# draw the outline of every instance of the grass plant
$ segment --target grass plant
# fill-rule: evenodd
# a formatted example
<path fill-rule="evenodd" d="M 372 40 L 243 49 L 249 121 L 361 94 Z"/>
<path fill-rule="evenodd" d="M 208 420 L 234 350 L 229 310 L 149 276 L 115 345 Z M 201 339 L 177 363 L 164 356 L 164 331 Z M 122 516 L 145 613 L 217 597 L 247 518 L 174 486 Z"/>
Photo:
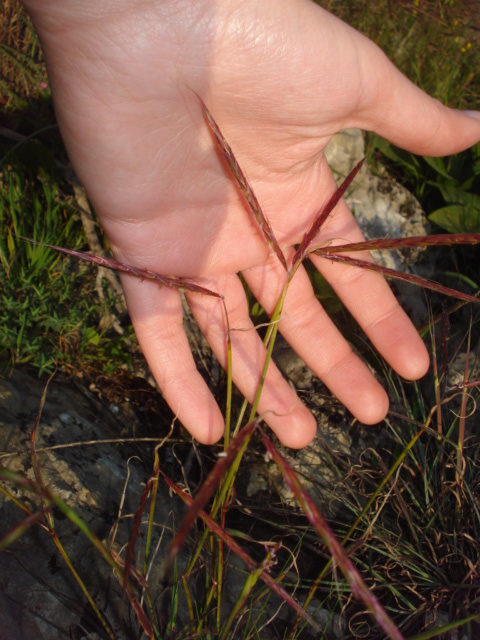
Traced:
<path fill-rule="evenodd" d="M 422 89 L 447 105 L 458 108 L 477 108 L 480 82 L 479 51 L 479 18 L 478 7 L 474 1 L 456 0 L 400 0 L 394 3 L 387 0 L 377 0 L 373 3 L 343 2 L 335 0 L 318 3 L 356 28 L 380 46 L 399 69 Z"/>
<path fill-rule="evenodd" d="M 166 438 L 157 444 L 139 504 L 133 515 L 128 545 L 121 553 L 99 539 L 81 518 L 44 483 L 37 441 L 43 398 L 32 430 L 30 455 L 33 477 L 13 472 L 0 465 L 0 492 L 19 512 L 18 524 L 9 531 L 0 531 L 0 552 L 12 548 L 31 527 L 39 527 L 51 538 L 98 620 L 98 633 L 115 640 L 117 620 L 109 620 L 96 604 L 95 592 L 76 571 L 58 535 L 53 508 L 62 513 L 85 536 L 116 577 L 118 599 L 125 597 L 136 621 L 136 637 L 179 640 L 189 638 L 330 638 L 333 620 L 345 620 L 344 637 L 415 639 L 442 637 L 458 628 L 469 637 L 476 637 L 480 629 L 480 490 L 478 421 L 479 381 L 471 377 L 469 364 L 476 357 L 471 348 L 480 334 L 474 286 L 461 291 L 414 276 L 408 276 L 355 260 L 351 253 L 363 250 L 479 243 L 476 225 L 443 227 L 454 233 L 409 239 L 385 239 L 341 246 L 319 245 L 314 238 L 355 175 L 355 169 L 318 214 L 288 265 L 260 205 L 212 114 L 203 104 L 206 121 L 226 158 L 258 228 L 285 269 L 286 284 L 264 335 L 268 355 L 255 399 L 249 410 L 246 401 L 235 414 L 232 396 L 231 363 L 228 367 L 225 439 L 204 481 L 197 486 L 184 474 L 180 482 L 161 460 Z M 275 341 L 284 300 L 297 268 L 313 252 L 327 259 L 378 270 L 385 276 L 406 279 L 440 296 L 452 296 L 461 301 L 429 321 L 426 331 L 432 347 L 434 375 L 425 385 L 407 385 L 381 362 L 380 366 L 394 405 L 385 422 L 386 442 L 365 451 L 359 460 L 325 448 L 323 462 L 340 486 L 330 494 L 338 515 L 325 519 L 280 449 L 266 434 L 256 410 Z M 190 280 L 166 276 L 85 253 L 78 219 L 58 180 L 52 180 L 52 157 L 42 149 L 43 159 L 29 170 L 14 152 L 2 164 L 0 200 L 0 258 L 2 263 L 0 344 L 12 362 L 31 362 L 42 372 L 51 372 L 55 361 L 65 362 L 101 344 L 98 301 L 92 302 L 92 278 L 78 260 L 66 261 L 57 252 L 156 281 L 161 285 L 222 297 Z M 393 4 L 379 0 L 367 10 L 359 4 L 328 3 L 346 18 L 383 43 L 392 42 L 400 67 L 424 80 L 425 88 L 449 103 L 454 87 L 465 87 L 465 104 L 479 79 L 462 62 L 471 49 L 453 15 L 466 17 L 456 2 Z M 275 512 L 241 500 L 235 495 L 241 470 L 263 455 L 266 465 L 277 465 L 296 498 L 298 511 L 282 506 L 280 523 Z M 160 482 L 188 506 L 183 522 L 174 526 L 168 547 L 161 546 L 159 556 L 152 552 Z M 439 184 L 424 184 L 446 194 L 447 186 L 471 195 L 479 173 L 468 157 L 458 176 L 453 165 L 408 159 L 420 177 L 431 167 Z M 448 72 L 432 63 L 431 48 L 421 50 L 418 33 L 430 44 L 448 27 L 447 51 L 456 46 L 452 67 Z M 34 38 L 27 63 L 19 56 L 14 61 L 27 69 L 23 82 L 33 85 L 43 70 Z M 460 336 L 451 334 L 450 324 L 463 336 L 467 355 L 460 382 L 450 380 Z M 233 605 L 225 600 L 228 583 L 240 576 L 243 580 Z M 153 563 L 160 563 L 162 578 L 155 583 L 149 573 Z M 314 611 L 321 606 L 331 618 L 322 625 Z M 293 612 L 281 626 L 275 626 L 282 608 Z M 21 85 L 8 93 L 9 107 L 22 92 Z M 403 30 L 397 29 L 398 11 L 407 12 Z M 179 624 L 181 607 L 188 611 L 188 623 Z M 380 31 L 373 33 L 377 16 L 384 16 Z M 57 311 L 65 305 L 70 309 L 66 318 Z M 435 16 L 427 30 L 426 11 Z M 243 529 L 234 514 L 248 520 Z M 231 357 L 227 318 L 226 345 Z M 468 198 L 462 204 L 470 212 Z M 462 178 L 469 171 L 473 180 Z M 24 216 L 27 209 L 37 214 Z"/>
<path fill-rule="evenodd" d="M 113 638 L 110 624 L 105 621 L 69 560 L 56 536 L 50 506 L 53 501 L 83 531 L 117 573 L 143 631 L 150 638 L 163 638 L 164 633 L 156 616 L 146 574 L 149 542 L 141 569 L 133 565 L 134 549 L 148 497 L 152 497 L 148 521 L 153 522 L 156 489 L 160 474 L 171 490 L 188 505 L 189 509 L 172 542 L 163 567 L 166 575 L 198 518 L 204 522 L 205 528 L 182 579 L 191 617 L 191 632 L 201 637 L 207 630 L 222 638 L 227 637 L 235 620 L 241 616 L 260 579 L 299 615 L 291 637 L 297 637 L 300 619 L 306 620 L 317 632 L 321 631 L 304 607 L 295 601 L 281 585 L 283 574 L 272 576 L 276 554 L 280 548 L 279 543 L 269 549 L 262 562 L 255 562 L 226 530 L 226 507 L 231 501 L 236 475 L 254 431 L 260 428 L 260 419 L 255 416 L 278 327 L 278 321 L 290 282 L 301 263 L 312 253 L 367 268 L 371 265 L 342 254 L 365 249 L 480 242 L 480 234 L 471 234 L 371 241 L 337 247 L 315 245 L 315 238 L 361 166 L 360 162 L 317 215 L 298 248 L 289 267 L 255 196 L 212 115 L 202 102 L 206 119 L 265 238 L 287 270 L 286 282 L 265 338 L 268 354 L 246 428 L 239 429 L 245 412 L 241 409 L 233 440 L 226 437 L 224 452 L 193 499 L 161 470 L 156 454 L 153 473 L 147 483 L 133 521 L 132 531 L 124 560 L 113 556 L 66 506 L 62 504 L 44 485 L 34 446 L 38 417 L 32 433 L 32 460 L 37 485 L 1 469 L 1 478 L 27 487 L 41 499 L 42 523 L 47 529 L 92 606 L 108 636 Z M 307 598 L 307 604 L 319 587 L 332 562 L 344 574 L 345 584 L 338 577 L 334 580 L 361 602 L 388 638 L 401 639 L 404 635 L 351 560 L 358 554 L 346 553 L 296 475 L 271 440 L 264 433 L 262 437 L 267 457 L 275 461 L 293 492 L 310 525 L 320 536 L 331 558 L 315 581 Z M 389 469 L 380 458 L 376 457 L 383 477 L 344 538 L 344 545 L 371 516 L 371 510 L 393 477 L 398 482 L 400 469 L 410 455 L 419 469 L 426 459 L 417 460 L 413 454 L 423 432 L 428 428 L 439 407 L 434 407 Z M 50 246 L 57 251 L 158 282 L 160 286 L 174 287 L 205 295 L 222 296 L 185 279 L 165 276 L 73 250 Z M 249 572 L 238 600 L 224 620 L 221 614 L 222 599 L 220 591 L 223 581 L 225 547 L 241 558 Z M 207 548 L 212 579 L 202 603 L 197 602 L 194 613 L 188 580 L 197 561 L 204 561 Z M 412 535 L 407 552 L 422 555 L 421 543 L 410 515 L 409 490 L 405 498 L 393 483 L 381 505 L 392 508 L 390 496 L 394 495 Z M 464 486 L 464 451 L 465 421 L 470 412 L 465 378 L 459 416 L 455 479 L 460 488 Z M 453 295 L 469 303 L 478 303 L 479 299 L 412 275 L 406 276 L 381 267 L 374 267 L 384 274 L 400 277 L 443 294 Z M 9 545 L 38 518 L 37 513 L 29 511 L 25 520 L 4 536 L 0 548 Z M 382 531 L 381 542 L 370 548 L 384 561 L 386 557 L 398 563 L 385 531 Z M 148 614 L 141 606 L 129 581 L 134 577 L 147 592 Z M 386 582 L 384 597 L 392 596 L 408 609 L 408 601 L 401 589 Z M 361 548 L 371 546 L 372 523 L 362 538 Z M 365 565 L 361 558 L 357 563 L 366 572 L 372 573 L 372 563 Z M 414 507 L 426 501 L 412 495 Z M 255 629 L 245 629 L 246 637 L 255 637 Z M 174 627 L 171 620 L 167 626 L 171 638 Z M 375 581 L 379 581 L 381 571 L 374 571 Z M 353 630 L 356 636 L 360 627 L 356 621 Z M 209 514 L 206 510 L 216 491 Z M 226 339 L 229 345 L 228 317 Z M 479 562 L 475 555 L 470 561 Z M 403 619 L 399 626 L 406 626 Z"/>
<path fill-rule="evenodd" d="M 2 8 L 2 15 L 0 19 L 0 103 L 9 109 L 16 110 L 25 106 L 31 96 L 39 93 L 43 87 L 42 83 L 46 84 L 46 74 L 41 50 L 36 33 L 17 0 L 4 0 Z"/>
<path fill-rule="evenodd" d="M 460 109 L 477 109 L 480 92 L 480 16 L 476 3 L 457 0 L 438 0 L 432 1 L 404 0 L 394 3 L 387 0 L 379 0 L 372 4 L 338 2 L 332 0 L 327 3 L 328 9 L 354 26 L 378 44 L 402 71 L 419 86 L 445 104 Z M 480 188 L 480 144 L 454 156 L 443 158 L 422 158 L 400 149 L 375 135 L 368 136 L 369 164 L 381 169 L 385 167 L 416 196 L 434 224 L 450 233 L 480 232 L 480 200 L 478 195 Z"/>
<path fill-rule="evenodd" d="M 0 309 L 0 356 L 4 362 L 30 364 L 36 367 L 40 374 L 53 372 L 56 363 L 61 363 L 67 368 L 75 363 L 98 357 L 98 351 L 105 347 L 107 354 L 112 345 L 110 340 L 108 345 L 104 337 L 108 334 L 108 327 L 101 327 L 100 322 L 105 306 L 94 297 L 95 281 L 85 269 L 58 259 L 45 245 L 54 242 L 61 242 L 74 247 L 84 242 L 82 228 L 76 211 L 69 200 L 62 196 L 58 185 L 43 171 L 37 174 L 12 161 L 8 166 L 4 166 L 0 182 L 0 259 L 2 266 L 0 273 L 0 286 L 2 298 Z M 34 244 L 24 242 L 25 237 L 33 239 Z M 71 309 L 67 316 L 62 312 L 65 308 Z M 112 304 L 112 298 L 106 304 Z"/>

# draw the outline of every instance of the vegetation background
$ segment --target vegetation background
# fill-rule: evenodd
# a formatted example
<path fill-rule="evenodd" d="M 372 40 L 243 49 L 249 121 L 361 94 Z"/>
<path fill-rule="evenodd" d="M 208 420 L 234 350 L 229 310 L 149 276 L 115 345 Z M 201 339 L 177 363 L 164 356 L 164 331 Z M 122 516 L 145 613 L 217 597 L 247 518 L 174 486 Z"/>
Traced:
<path fill-rule="evenodd" d="M 343 516 L 329 524 L 338 539 L 348 539 L 348 554 L 368 585 L 406 637 L 431 638 L 461 628 L 466 638 L 480 637 L 480 428 L 477 410 L 478 380 L 471 376 L 478 353 L 480 326 L 476 309 L 434 296 L 430 297 L 431 321 L 421 330 L 432 348 L 433 371 L 421 385 L 406 385 L 378 360 L 371 362 L 388 385 L 394 408 L 383 424 L 390 446 L 365 453 L 361 464 L 338 455 L 324 458 L 343 487 Z M 25 243 L 23 239 L 100 253 L 109 247 L 69 166 L 55 120 L 41 49 L 35 33 L 17 0 L 4 0 L 0 23 L 0 364 L 4 376 L 17 366 L 31 367 L 42 377 L 59 367 L 61 376 L 78 378 L 86 385 L 96 384 L 107 403 L 129 392 L 133 404 L 149 402 L 155 416 L 164 411 L 165 426 L 172 418 L 148 385 L 136 377 L 144 368 L 115 278 L 80 262 L 63 257 L 42 246 Z M 374 0 L 370 2 L 322 2 L 325 7 L 374 40 L 409 78 L 441 101 L 455 108 L 480 108 L 480 14 L 478 0 Z M 480 233 L 480 144 L 455 157 L 436 159 L 415 157 L 372 135 L 367 135 L 367 160 L 372 170 L 396 177 L 416 195 L 437 231 Z M 314 553 L 319 567 L 316 575 L 304 573 L 295 595 L 302 604 L 315 594 L 327 611 L 342 614 L 350 626 L 346 637 L 386 637 L 365 613 L 365 605 L 353 596 L 354 588 L 337 572 L 330 572 L 329 551 L 319 543 L 314 525 L 271 497 L 275 509 L 263 519 L 282 520 L 284 533 L 269 533 L 288 550 L 273 578 L 281 583 L 287 554 L 294 555 L 299 566 Z M 435 280 L 474 295 L 480 290 L 479 248 L 434 249 Z M 162 627 L 151 612 L 156 637 L 230 637 L 233 620 L 222 618 L 214 604 L 215 579 L 205 582 L 205 598 L 192 616 L 190 629 L 177 630 L 171 620 Z M 260 575 L 253 570 L 235 610 L 238 637 L 281 637 L 262 621 L 243 616 L 250 603 L 267 597 L 257 583 Z M 362 342 L 344 311 L 335 303 L 336 318 L 361 349 Z M 448 374 L 459 351 L 467 354 L 460 382 L 453 383 Z M 213 544 L 201 561 L 219 576 L 218 548 Z M 308 638 L 312 632 L 300 620 L 283 635 Z M 252 315 L 261 320 L 261 311 L 252 299 Z M 211 467 L 211 454 L 203 452 L 206 467 Z M 262 446 L 253 438 L 248 449 Z M 324 284 L 317 282 L 319 295 L 324 294 Z M 218 393 L 225 394 L 225 380 Z"/>

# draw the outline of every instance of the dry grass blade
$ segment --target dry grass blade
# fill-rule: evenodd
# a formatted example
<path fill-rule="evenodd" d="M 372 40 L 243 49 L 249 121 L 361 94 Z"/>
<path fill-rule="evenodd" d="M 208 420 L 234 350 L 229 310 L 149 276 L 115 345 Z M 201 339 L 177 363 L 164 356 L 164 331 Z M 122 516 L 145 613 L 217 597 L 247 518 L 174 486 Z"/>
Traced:
<path fill-rule="evenodd" d="M 476 244 L 480 243 L 480 234 L 476 233 L 466 233 L 462 234 L 443 234 L 428 236 L 415 236 L 407 238 L 395 238 L 375 239 L 356 243 L 337 245 L 331 245 L 313 248 L 309 252 L 314 252 L 318 255 L 369 250 L 367 251 L 376 250 L 410 248 L 415 248 L 431 246 L 449 246 L 465 244 Z"/>
<path fill-rule="evenodd" d="M 0 538 L 0 553 L 6 549 L 18 539 L 35 523 L 39 522 L 44 515 L 43 510 L 31 514 L 17 525 Z"/>
<path fill-rule="evenodd" d="M 32 430 L 30 437 L 30 446 L 32 461 L 32 465 L 34 472 L 35 478 L 40 487 L 45 487 L 39 461 L 36 452 L 36 437 L 47 393 L 48 387 L 55 374 L 55 371 L 48 379 L 44 388 Z M 43 511 L 49 527 L 53 530 L 54 528 L 54 524 L 50 506 L 48 501 L 42 495 L 41 499 Z"/>
<path fill-rule="evenodd" d="M 241 449 L 244 442 L 253 432 L 258 426 L 258 421 L 254 420 L 245 426 L 232 440 L 227 449 L 217 461 L 215 465 L 198 492 L 180 527 L 170 548 L 170 560 L 173 560 L 182 546 L 189 532 L 200 512 L 207 503 L 222 480 L 234 460 Z"/>
<path fill-rule="evenodd" d="M 314 253 L 332 261 L 340 262 L 354 266 L 381 273 L 385 277 L 389 277 L 397 279 L 429 289 L 448 296 L 454 297 L 467 302 L 480 303 L 480 298 L 456 290 L 427 279 L 420 276 L 404 273 L 381 266 L 377 264 L 353 258 L 349 256 L 341 256 L 334 254 L 324 254 L 321 249 L 320 252 L 316 251 Z"/>
<path fill-rule="evenodd" d="M 323 540 L 332 558 L 339 567 L 352 588 L 353 593 L 363 601 L 377 622 L 390 638 L 394 640 L 403 640 L 403 636 L 380 604 L 377 598 L 368 588 L 350 559 L 332 532 L 310 497 L 289 465 L 267 436 L 263 433 L 263 441 L 267 452 L 279 467 L 285 480 L 297 499 L 307 518 Z"/>
<path fill-rule="evenodd" d="M 110 624 L 106 618 L 99 609 L 80 576 L 75 569 L 69 557 L 55 531 L 53 527 L 53 519 L 50 504 L 55 503 L 72 522 L 76 523 L 83 532 L 87 531 L 90 539 L 93 537 L 101 548 L 102 543 L 90 532 L 86 526 L 62 500 L 51 493 L 40 478 L 40 483 L 35 482 L 17 473 L 10 471 L 3 467 L 0 467 L 0 480 L 4 480 L 26 489 L 35 495 L 41 500 L 42 506 L 42 514 L 46 519 L 47 523 L 45 526 L 41 521 L 37 520 L 42 527 L 46 528 L 63 559 L 85 596 L 100 622 L 107 635 L 111 640 L 115 640 L 115 636 Z M 112 559 L 113 566 L 117 568 Z M 40 411 L 37 417 L 40 418 Z"/>
<path fill-rule="evenodd" d="M 285 270 L 288 271 L 288 269 L 285 257 L 279 246 L 269 222 L 264 214 L 252 188 L 238 163 L 230 146 L 224 137 L 214 118 L 201 98 L 199 97 L 207 122 L 211 130 L 214 135 L 218 145 L 229 166 L 242 193 L 256 221 L 260 227 L 264 235 L 267 242 L 271 247 L 277 256 Z"/>
<path fill-rule="evenodd" d="M 149 269 L 137 267 L 120 262 L 110 258 L 106 258 L 79 251 L 47 244 L 38 243 L 29 239 L 24 239 L 28 242 L 35 244 L 39 244 L 61 253 L 95 264 L 105 267 L 105 268 L 122 272 L 139 277 L 143 280 L 147 279 L 155 281 L 164 286 L 177 289 L 181 291 L 187 291 L 212 296 L 223 299 L 223 295 L 201 286 L 195 283 L 190 279 L 173 276 L 167 276 L 159 274 Z"/>
<path fill-rule="evenodd" d="M 256 572 L 261 570 L 260 578 L 264 581 L 267 586 L 279 596 L 316 630 L 321 631 L 317 624 L 304 610 L 278 583 L 268 572 L 268 567 L 261 567 L 249 556 L 227 532 L 204 511 L 201 508 L 198 513 L 199 516 L 210 530 L 227 545 L 229 549 L 241 559 L 250 571 Z M 161 471 L 165 481 L 172 491 L 173 491 L 189 506 L 193 506 L 193 499 L 187 494 L 177 485 L 173 482 Z"/>
<path fill-rule="evenodd" d="M 133 557 L 136 541 L 138 537 L 142 521 L 143 513 L 149 496 L 155 483 L 158 481 L 158 467 L 156 467 L 146 483 L 138 506 L 135 513 L 133 523 L 132 530 L 129 539 L 124 567 L 124 572 L 122 590 L 122 598 L 127 589 L 129 576 L 131 574 L 135 577 L 139 577 L 142 581 L 142 586 L 146 587 L 147 585 L 143 580 L 143 578 L 132 568 Z"/>
<path fill-rule="evenodd" d="M 293 261 L 294 266 L 301 262 L 308 252 L 308 248 L 335 207 L 343 196 L 346 190 L 350 185 L 363 165 L 365 158 L 363 158 L 353 169 L 343 182 L 332 195 L 326 204 L 318 211 L 310 228 L 305 234 L 294 256 Z"/>

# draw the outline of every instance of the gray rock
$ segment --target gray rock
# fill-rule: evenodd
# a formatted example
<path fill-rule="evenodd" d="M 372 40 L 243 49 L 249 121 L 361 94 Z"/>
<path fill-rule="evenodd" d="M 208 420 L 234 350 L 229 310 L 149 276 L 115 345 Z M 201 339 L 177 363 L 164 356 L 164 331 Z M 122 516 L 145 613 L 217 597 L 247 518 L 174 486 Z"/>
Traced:
<path fill-rule="evenodd" d="M 70 384 L 52 382 L 49 387 L 38 430 L 36 445 L 43 479 L 47 487 L 68 504 L 98 538 L 116 551 L 124 550 L 149 471 L 139 459 L 147 459 L 147 446 L 135 448 L 112 442 L 100 444 L 104 440 L 119 440 L 123 435 L 109 425 L 108 410 L 104 412 Z M 64 637 L 80 638 L 81 629 L 89 628 L 90 638 L 104 637 L 100 630 L 95 631 L 98 621 L 86 605 L 86 599 L 47 532 L 34 525 L 0 556 L 0 629 L 9 629 L 9 638 L 45 640 Z M 41 381 L 16 370 L 9 379 L 0 379 L 0 464 L 33 480 L 35 476 L 29 452 L 30 436 L 44 386 Z M 58 510 L 54 509 L 55 530 L 75 568 L 100 608 L 111 622 L 117 625 L 115 638 L 127 640 L 141 635 L 132 635 L 135 624 L 125 620 L 126 603 L 122 604 L 121 587 L 110 569 L 83 534 Z M 164 553 L 171 538 L 168 532 L 174 519 L 180 522 L 182 511 L 170 496 L 167 488 L 161 484 L 155 513 L 154 549 L 164 533 L 161 549 Z M 24 519 L 22 511 L 0 492 L 0 538 Z M 35 496 L 12 485 L 6 485 L 13 494 L 35 511 L 40 505 Z M 144 525 L 137 543 L 137 550 L 144 548 Z M 151 575 L 158 580 L 158 562 Z"/>
<path fill-rule="evenodd" d="M 466 376 L 466 381 L 471 381 L 480 380 L 480 341 L 475 349 L 473 347 L 468 355 L 468 366 L 467 363 L 467 353 L 463 352 L 457 353 L 449 365 L 449 386 L 453 387 L 454 386 L 463 384 Z"/>
<path fill-rule="evenodd" d="M 278 334 L 272 357 L 284 374 L 292 383 L 298 395 L 306 404 L 317 420 L 317 431 L 314 441 L 307 447 L 297 451 L 293 451 L 275 442 L 284 457 L 300 478 L 305 489 L 325 516 L 334 517 L 342 507 L 342 497 L 345 493 L 344 476 L 352 460 L 357 460 L 366 448 L 383 442 L 385 431 L 381 426 L 366 426 L 359 424 L 335 398 L 299 357 L 282 337 Z M 297 508 L 297 500 L 284 478 L 283 474 L 276 464 L 260 457 L 249 468 L 249 477 L 246 488 L 247 496 L 252 497 L 258 494 L 272 493 L 278 496 L 284 505 L 293 508 Z"/>

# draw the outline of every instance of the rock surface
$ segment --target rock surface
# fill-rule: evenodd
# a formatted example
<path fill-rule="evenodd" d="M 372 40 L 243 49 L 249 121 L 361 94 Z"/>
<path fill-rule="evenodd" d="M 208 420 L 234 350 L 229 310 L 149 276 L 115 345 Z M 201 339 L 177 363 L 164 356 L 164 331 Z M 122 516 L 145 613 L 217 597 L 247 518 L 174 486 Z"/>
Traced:
<path fill-rule="evenodd" d="M 138 505 L 148 473 L 141 460 L 146 458 L 146 445 L 122 445 L 121 429 L 115 429 L 115 417 L 86 393 L 82 393 L 71 384 L 51 382 L 39 426 L 36 445 L 44 483 L 77 513 L 100 540 L 107 542 L 118 525 L 114 548 L 125 545 L 132 516 Z M 0 628 L 12 630 L 8 637 L 39 640 L 64 637 L 81 638 L 84 629 L 99 633 L 95 618 L 89 610 L 79 588 L 47 533 L 34 526 L 0 557 Z M 15 371 L 9 379 L 0 380 L 0 464 L 33 480 L 34 476 L 29 449 L 30 434 L 38 411 L 44 383 L 23 372 Z M 61 512 L 54 510 L 55 530 L 79 574 L 109 619 L 118 621 L 121 604 L 118 585 L 111 571 L 93 550 L 92 545 Z M 168 528 L 174 516 L 180 514 L 165 488 L 161 487 L 156 516 L 161 527 Z M 22 512 L 0 493 L 1 536 L 22 520 Z M 9 485 L 11 492 L 31 506 L 38 503 L 35 497 Z M 125 628 L 117 632 L 117 638 L 140 637 L 132 635 Z M 157 528 L 155 541 L 160 537 Z"/>
<path fill-rule="evenodd" d="M 99 539 L 124 557 L 133 518 L 151 470 L 151 442 L 126 443 L 131 434 L 124 424 L 123 431 L 110 409 L 103 407 L 87 392 L 66 381 L 54 381 L 49 384 L 36 438 L 36 450 L 44 482 L 55 495 L 65 501 Z M 72 575 L 47 532 L 34 525 L 4 552 L 0 554 L 0 640 L 49 640 L 53 638 L 100 639 L 106 636 Z M 55 531 L 73 564 L 99 608 L 109 621 L 116 640 L 132 640 L 144 637 L 135 618 L 121 598 L 121 588 L 110 569 L 78 528 L 58 510 L 54 508 Z M 0 465 L 31 479 L 35 479 L 30 452 L 30 438 L 45 384 L 26 372 L 15 370 L 8 379 L 0 379 Z M 148 575 L 158 614 L 167 616 L 171 603 L 171 575 L 164 577 L 163 560 L 172 538 L 171 533 L 181 522 L 184 510 L 163 484 L 159 484 L 153 540 L 153 558 Z M 236 602 L 245 584 L 246 572 L 242 561 L 231 554 L 227 559 L 222 610 L 227 614 Z M 182 456 L 180 440 L 172 437 L 163 455 L 162 468 L 167 468 L 174 458 L 180 461 L 183 474 L 176 481 L 195 484 L 190 465 L 197 456 L 189 444 L 189 454 Z M 323 610 L 319 602 L 313 601 L 308 610 L 327 632 L 326 638 L 342 638 L 345 625 L 342 619 Z M 267 606 L 261 601 L 252 613 L 277 617 L 279 626 L 295 623 L 295 615 L 277 596 L 270 596 Z M 0 493 L 1 526 L 0 539 L 26 517 L 11 500 Z M 14 485 L 4 482 L 5 488 L 33 511 L 39 508 L 39 499 Z M 188 609 L 181 590 L 176 620 L 178 630 L 189 623 Z M 141 558 L 145 542 L 145 524 L 137 542 L 135 558 Z M 205 576 L 200 576 L 200 583 L 190 592 L 202 600 Z M 180 554 L 178 561 L 179 576 L 184 571 L 188 556 Z M 298 580 L 296 573 L 292 571 L 292 580 Z"/>

